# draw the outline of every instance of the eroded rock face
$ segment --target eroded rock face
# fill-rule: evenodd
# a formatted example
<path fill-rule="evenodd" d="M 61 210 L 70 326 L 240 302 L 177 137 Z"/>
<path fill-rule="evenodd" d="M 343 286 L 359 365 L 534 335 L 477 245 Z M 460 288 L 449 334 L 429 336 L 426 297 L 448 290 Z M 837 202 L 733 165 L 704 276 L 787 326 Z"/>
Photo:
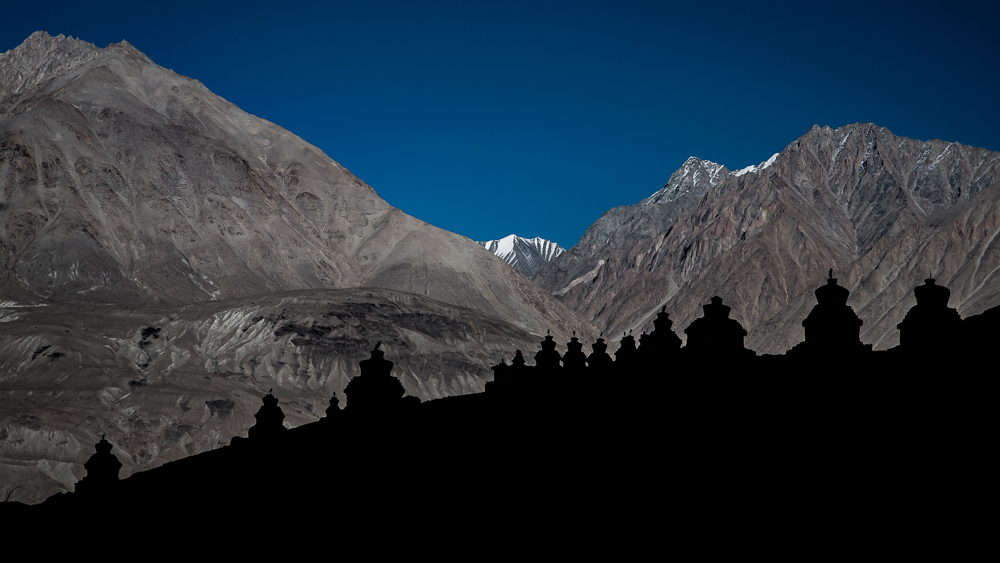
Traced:
<path fill-rule="evenodd" d="M 572 288 L 585 283 L 594 283 L 598 272 L 613 253 L 627 252 L 640 240 L 651 239 L 669 233 L 673 225 L 684 212 L 692 207 L 715 185 L 731 173 L 726 167 L 713 162 L 690 157 L 663 188 L 636 205 L 616 207 L 608 211 L 589 228 L 574 247 L 556 257 L 540 270 L 532 279 L 574 307 L 582 306 L 578 299 L 566 296 Z"/>
<path fill-rule="evenodd" d="M 493 316 L 408 293 L 372 288 L 339 290 L 311 290 L 275 293 L 252 300 L 232 300 L 130 311 L 109 307 L 100 310 L 60 305 L 4 310 L 0 331 L 0 481 L 7 487 L 19 486 L 15 500 L 37 502 L 54 493 L 71 489 L 85 473 L 82 465 L 93 452 L 93 445 L 104 433 L 124 465 L 120 477 L 229 443 L 233 436 L 246 436 L 264 397 L 272 388 L 290 428 L 320 419 L 335 393 L 341 408 L 351 408 L 344 389 L 379 340 L 407 394 L 424 400 L 481 391 L 492 374 L 487 366 L 512 358 L 515 349 L 533 350 L 539 338 Z"/>
<path fill-rule="evenodd" d="M 526 330 L 572 332 L 587 324 L 474 242 L 424 223 L 387 204 L 372 188 L 318 150 L 286 130 L 244 112 L 206 89 L 201 83 L 158 66 L 126 42 L 99 49 L 86 42 L 38 32 L 0 60 L 0 200 L 0 297 L 19 302 L 119 304 L 176 303 L 241 297 L 294 289 L 375 286 L 407 291 L 498 315 Z"/>
<path fill-rule="evenodd" d="M 663 304 L 682 328 L 687 326 L 713 294 L 733 306 L 733 316 L 749 331 L 746 346 L 763 353 L 782 353 L 804 339 L 801 323 L 815 303 L 812 293 L 824 281 L 831 266 L 851 295 L 849 303 L 863 321 L 861 340 L 882 350 L 899 342 L 896 326 L 915 303 L 912 290 L 930 275 L 952 290 L 951 305 L 966 317 L 1000 304 L 1000 248 L 995 237 L 1000 227 L 1000 153 L 938 140 L 920 141 L 894 136 L 887 129 L 870 124 L 856 124 L 835 129 L 815 127 L 763 165 L 737 175 L 721 169 L 714 184 L 705 178 L 687 191 L 695 196 L 658 209 L 647 202 L 610 211 L 589 230 L 580 244 L 554 260 L 533 279 L 610 334 L 646 327 Z M 668 193 L 677 176 L 690 176 L 690 160 L 665 187 Z"/>

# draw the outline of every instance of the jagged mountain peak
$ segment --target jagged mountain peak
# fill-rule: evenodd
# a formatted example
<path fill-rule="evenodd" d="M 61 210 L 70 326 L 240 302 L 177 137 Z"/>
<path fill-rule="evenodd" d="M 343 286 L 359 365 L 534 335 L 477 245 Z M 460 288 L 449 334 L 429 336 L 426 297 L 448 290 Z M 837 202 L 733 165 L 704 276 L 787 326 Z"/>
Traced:
<path fill-rule="evenodd" d="M 118 52 L 126 52 L 146 56 L 126 39 L 103 48 L 98 47 L 94 44 L 81 39 L 59 34 L 54 36 L 45 31 L 36 31 L 16 47 L 0 54 L 0 64 L 7 63 L 15 63 L 20 65 L 22 71 L 28 71 L 41 66 L 55 58 L 70 59 L 88 59 L 95 54 L 104 54 Z"/>
<path fill-rule="evenodd" d="M 559 296 L 572 288 L 588 282 L 593 283 L 600 274 L 606 256 L 614 249 L 629 245 L 632 240 L 642 239 L 669 231 L 678 217 L 686 210 L 696 205 L 708 191 L 732 175 L 729 169 L 721 164 L 691 156 L 673 173 L 665 186 L 649 197 L 636 204 L 617 207 L 606 212 L 590 226 L 575 246 L 549 263 L 532 278 L 535 282 Z"/>
<path fill-rule="evenodd" d="M 842 147 L 852 139 L 863 139 L 866 146 L 866 157 L 870 155 L 872 151 L 876 149 L 879 139 L 886 141 L 900 140 L 913 142 L 913 140 L 895 136 L 886 128 L 870 122 L 859 122 L 834 128 L 827 125 L 821 126 L 815 124 L 804 134 L 786 147 L 781 151 L 775 153 L 759 164 L 749 166 L 733 171 L 731 176 L 740 177 L 753 173 L 757 173 L 769 168 L 777 162 L 787 150 L 800 148 L 804 144 L 808 147 L 815 148 L 835 141 Z"/>
<path fill-rule="evenodd" d="M 699 174 L 705 174 L 708 182 L 713 186 L 726 177 L 730 171 L 726 166 L 712 161 L 691 156 L 685 162 L 675 173 L 671 175 L 670 182 L 679 182 L 688 177 Z"/>
<path fill-rule="evenodd" d="M 9 112 L 20 106 L 22 102 L 42 94 L 54 92 L 66 86 L 67 82 L 81 73 L 99 66 L 108 58 L 116 58 L 144 65 L 156 64 L 128 41 L 113 43 L 102 49 L 89 42 L 62 35 L 52 36 L 43 30 L 30 35 L 21 45 L 0 55 L 0 113 Z M 134 81 L 126 81 L 125 85 L 135 87 Z M 136 91 L 137 97 L 144 98 L 143 93 Z"/>
<path fill-rule="evenodd" d="M 706 166 L 716 168 L 722 166 L 722 165 L 709 160 L 700 158 L 692 155 L 688 157 L 678 170 L 678 172 L 691 168 Z"/>
<path fill-rule="evenodd" d="M 818 124 L 814 124 L 800 139 L 814 135 L 837 135 L 849 131 L 858 130 L 868 132 L 878 131 L 887 132 L 886 128 L 871 122 L 856 122 L 837 127 L 831 127 L 828 125 L 819 126 Z"/>
<path fill-rule="evenodd" d="M 20 46 L 0 54 L 0 100 L 30 89 L 47 80 L 71 70 L 98 56 L 102 50 L 91 43 L 62 35 L 52 36 L 42 30 L 31 34 Z"/>
<path fill-rule="evenodd" d="M 50 53 L 54 50 L 61 50 L 81 54 L 101 50 L 93 44 L 71 36 L 60 34 L 54 36 L 45 31 L 40 30 L 30 34 L 19 46 L 0 54 L 0 58 L 7 57 L 19 57 L 27 55 L 41 55 Z"/>
<path fill-rule="evenodd" d="M 713 186 L 721 181 L 730 174 L 730 170 L 721 164 L 693 156 L 689 156 L 680 167 L 672 174 L 666 184 L 646 199 L 644 203 L 655 203 L 663 199 L 665 194 L 676 192 L 678 187 L 698 183 L 702 180 Z"/>
<path fill-rule="evenodd" d="M 766 353 L 784 350 L 801 338 L 801 316 L 831 265 L 851 291 L 851 302 L 864 322 L 862 339 L 881 348 L 895 344 L 895 327 L 912 301 L 912 288 L 931 273 L 952 290 L 952 298 L 962 314 L 975 314 L 1000 303 L 1000 205 L 1000 153 L 941 140 L 922 141 L 894 135 L 884 127 L 864 122 L 835 128 L 815 126 L 753 170 L 730 174 L 693 201 L 684 199 L 670 205 L 614 208 L 593 225 L 580 243 L 533 278 L 608 333 L 641 328 L 645 318 L 665 305 L 676 315 L 677 325 L 686 326 L 713 292 L 733 305 L 733 316 L 746 324 L 749 346 Z"/>
<path fill-rule="evenodd" d="M 646 205 L 661 203 L 670 203 L 692 190 L 701 191 L 701 187 L 712 187 L 730 175 L 730 171 L 725 165 L 691 156 L 671 176 L 668 182 L 659 190 L 640 203 Z"/>
<path fill-rule="evenodd" d="M 536 273 L 547 263 L 564 252 L 563 248 L 556 243 L 539 237 L 530 239 L 512 234 L 501 239 L 486 241 L 476 241 L 494 254 L 500 257 L 512 267 L 524 273 L 530 277 Z"/>

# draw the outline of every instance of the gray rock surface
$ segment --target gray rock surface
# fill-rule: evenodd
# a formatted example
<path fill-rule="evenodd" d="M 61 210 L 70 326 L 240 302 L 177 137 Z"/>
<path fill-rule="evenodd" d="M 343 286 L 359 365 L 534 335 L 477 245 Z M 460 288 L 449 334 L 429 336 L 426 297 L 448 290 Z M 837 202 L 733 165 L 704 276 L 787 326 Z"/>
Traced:
<path fill-rule="evenodd" d="M 36 503 L 55 491 L 71 489 L 100 434 L 106 433 L 129 472 L 217 446 L 250 426 L 262 395 L 273 386 L 291 425 L 315 419 L 332 392 L 341 390 L 376 340 L 382 340 L 407 390 L 423 399 L 481 390 L 489 367 L 519 348 L 533 349 L 548 328 L 564 343 L 575 330 L 591 343 L 597 335 L 591 324 L 471 239 L 438 229 L 389 205 L 369 186 L 317 149 L 284 129 L 240 110 L 193 80 L 158 66 L 125 41 L 102 49 L 83 41 L 38 32 L 0 58 L 0 306 L 0 490 L 21 485 L 14 499 Z"/>
<path fill-rule="evenodd" d="M 616 207 L 608 211 L 593 224 L 588 229 L 575 246 L 552 260 L 532 277 L 535 282 L 559 296 L 563 296 L 572 288 L 584 282 L 592 283 L 597 272 L 611 255 L 617 252 L 626 252 L 635 242 L 667 233 L 682 213 L 697 204 L 710 188 L 729 175 L 727 167 L 691 156 L 671 177 L 668 183 L 661 189 L 636 205 Z"/>
<path fill-rule="evenodd" d="M 481 392 L 492 373 L 488 366 L 513 357 L 513 349 L 534 350 L 540 339 L 494 316 L 409 293 L 373 288 L 335 290 L 305 290 L 273 293 L 250 300 L 227 300 L 129 310 L 112 306 L 101 308 L 58 305 L 0 308 L 0 492 L 18 486 L 14 500 L 36 503 L 57 492 L 70 491 L 85 474 L 83 466 L 103 433 L 115 447 L 114 453 L 124 465 L 121 477 L 229 443 L 233 436 L 246 436 L 263 397 L 273 388 L 290 428 L 320 419 L 335 393 L 341 408 L 350 407 L 344 389 L 379 340 L 407 394 L 426 400 L 457 394 Z"/>
<path fill-rule="evenodd" d="M 0 296 L 19 303 L 56 302 L 141 305 L 243 297 L 291 289 L 373 286 L 407 291 L 501 316 L 526 330 L 576 331 L 579 318 L 468 238 L 438 229 L 387 204 L 374 190 L 317 149 L 282 128 L 245 112 L 208 91 L 201 83 L 159 67 L 125 41 L 100 50 L 88 43 L 38 32 L 17 48 L 0 56 L 0 75 L 7 81 L 0 89 L 0 214 Z"/>
<path fill-rule="evenodd" d="M 874 124 L 855 124 L 835 129 L 815 126 L 769 161 L 738 175 L 722 169 L 712 182 L 710 173 L 689 184 L 687 195 L 659 208 L 647 202 L 611 210 L 591 227 L 578 245 L 553 261 L 532 278 L 609 334 L 649 329 L 656 312 L 665 304 L 680 335 L 714 294 L 733 307 L 732 315 L 748 330 L 747 346 L 763 353 L 782 353 L 803 339 L 802 321 L 814 304 L 813 291 L 824 283 L 829 268 L 852 293 L 849 303 L 863 320 L 861 339 L 881 350 L 899 342 L 896 326 L 914 303 L 913 288 L 930 275 L 952 290 L 951 305 L 966 317 L 1000 304 L 1000 242 L 1000 153 L 939 140 L 919 141 L 896 136 Z M 677 179 L 693 176 L 686 170 L 702 161 L 691 159 L 659 194 L 684 193 Z"/>

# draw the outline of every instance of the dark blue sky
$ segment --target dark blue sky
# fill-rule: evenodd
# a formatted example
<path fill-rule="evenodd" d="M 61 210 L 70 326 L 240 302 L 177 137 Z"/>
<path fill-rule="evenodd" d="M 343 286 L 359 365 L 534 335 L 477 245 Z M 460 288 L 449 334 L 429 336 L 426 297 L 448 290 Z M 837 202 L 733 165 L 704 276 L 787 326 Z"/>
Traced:
<path fill-rule="evenodd" d="M 388 202 L 434 225 L 480 240 L 516 234 L 549 238 L 569 248 L 606 209 L 639 201 L 660 188 L 689 155 L 715 161 L 734 169 L 762 162 L 817 124 L 836 127 L 855 122 L 874 122 L 899 135 L 925 140 L 932 137 L 1000 151 L 1000 34 L 996 29 L 1000 9 L 987 2 L 775 2 L 753 8 L 741 2 L 482 2 L 386 1 L 272 2 L 133 2 L 30 2 L 4 7 L 0 25 L 0 52 L 16 47 L 35 30 L 71 35 L 102 46 L 126 39 L 160 65 L 202 81 L 208 88 L 247 111 L 291 130 L 371 184 Z"/>

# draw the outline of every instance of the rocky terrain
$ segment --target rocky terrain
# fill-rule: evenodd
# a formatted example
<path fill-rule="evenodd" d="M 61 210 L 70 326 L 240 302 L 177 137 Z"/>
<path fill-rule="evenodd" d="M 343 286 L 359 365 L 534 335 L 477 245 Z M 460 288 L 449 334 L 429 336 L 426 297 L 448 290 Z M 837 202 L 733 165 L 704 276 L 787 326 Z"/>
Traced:
<path fill-rule="evenodd" d="M 578 285 L 586 281 L 593 283 L 593 279 L 608 257 L 620 249 L 628 248 L 637 241 L 655 237 L 669 231 L 673 224 L 684 211 L 692 207 L 706 194 L 708 190 L 731 173 L 725 166 L 691 157 L 671 177 L 669 182 L 660 190 L 636 205 L 616 207 L 608 211 L 589 227 L 576 245 L 540 270 L 533 278 L 537 283 L 561 297 Z M 573 305 L 581 305 L 573 300 Z"/>
<path fill-rule="evenodd" d="M 482 391 L 491 373 L 487 366 L 511 358 L 510 349 L 534 350 L 540 339 L 493 316 L 408 293 L 380 289 L 282 291 L 251 300 L 227 300 L 136 310 L 59 305 L 3 309 L 0 325 L 0 369 L 4 375 L 0 388 L 0 491 L 17 486 L 16 500 L 37 502 L 54 493 L 70 489 L 85 473 L 83 465 L 103 433 L 116 447 L 115 454 L 124 464 L 122 476 L 227 444 L 233 436 L 244 436 L 269 389 L 282 401 L 286 425 L 293 427 L 319 419 L 335 392 L 342 408 L 349 404 L 343 390 L 379 340 L 408 394 L 425 399 Z"/>
<path fill-rule="evenodd" d="M 720 295 L 749 333 L 745 344 L 761 353 L 782 353 L 803 339 L 802 325 L 829 270 L 852 292 L 849 303 L 863 320 L 862 340 L 884 350 L 899 341 L 895 327 L 914 303 L 913 288 L 930 275 L 951 289 L 951 306 L 967 317 L 999 304 L 1000 153 L 942 141 L 914 141 L 871 124 L 814 128 L 766 162 L 734 172 L 719 164 L 691 157 L 658 192 L 636 205 L 610 209 L 571 250 L 555 257 L 530 280 L 482 245 L 412 218 L 381 199 L 376 191 L 306 141 L 215 96 L 197 81 L 161 68 L 125 41 L 102 49 L 83 41 L 36 32 L 18 48 L 0 55 L 0 374 L 0 493 L 16 487 L 16 499 L 33 503 L 73 486 L 101 434 L 106 434 L 125 465 L 123 476 L 226 443 L 247 430 L 263 395 L 273 387 L 292 426 L 316 419 L 334 391 L 339 394 L 376 341 L 382 340 L 408 393 L 425 399 L 482 390 L 490 366 L 519 347 L 528 353 L 549 328 L 561 347 L 574 329 L 588 347 L 598 332 L 642 331 L 665 304 L 679 337 L 712 295 Z"/>
<path fill-rule="evenodd" d="M 613 209 L 591 226 L 579 244 L 548 264 L 533 279 L 610 334 L 649 329 L 652 316 L 665 304 L 679 336 L 713 295 L 719 295 L 749 332 L 746 345 L 762 353 L 782 353 L 803 339 L 802 321 L 814 303 L 813 291 L 824 282 L 829 268 L 852 293 L 849 302 L 864 322 L 861 339 L 881 350 L 899 342 L 896 326 L 915 302 L 912 290 L 930 275 L 951 289 L 951 305 L 966 317 L 1000 304 L 1000 242 L 1000 153 L 939 140 L 921 141 L 896 136 L 874 124 L 854 124 L 836 129 L 816 126 L 765 163 L 734 173 L 719 165 L 693 158 L 688 160 L 663 189 L 639 204 Z"/>
<path fill-rule="evenodd" d="M 478 243 L 502 259 L 512 267 L 530 277 L 537 273 L 547 263 L 565 251 L 561 246 L 554 242 L 537 237 L 529 239 L 512 234 L 499 240 L 479 241 Z"/>
<path fill-rule="evenodd" d="M 17 498 L 33 502 L 73 483 L 93 442 L 106 432 L 134 470 L 209 448 L 246 429 L 252 414 L 241 407 L 243 399 L 256 404 L 269 387 L 302 405 L 289 424 L 311 417 L 308 406 L 330 399 L 379 338 L 390 344 L 386 354 L 408 374 L 407 389 L 424 399 L 479 390 L 490 365 L 551 330 L 564 343 L 575 330 L 591 343 L 597 335 L 591 324 L 475 242 L 415 219 L 388 204 L 370 187 L 319 150 L 284 129 L 240 110 L 193 80 L 156 65 L 126 41 L 101 49 L 84 41 L 37 32 L 17 48 L 0 55 L 0 305 L 4 310 L 0 337 L 0 485 L 22 487 Z M 320 291 L 308 298 L 292 291 Z"/>
<path fill-rule="evenodd" d="M 372 286 L 403 290 L 498 315 L 526 330 L 571 331 L 578 318 L 468 238 L 438 229 L 387 204 L 373 189 L 317 149 L 280 127 L 248 114 L 215 95 L 198 82 L 159 67 L 125 41 L 101 50 L 84 41 L 38 33 L 0 58 L 0 75 L 3 79 L 0 124 L 0 294 L 8 301 L 144 305 L 242 297 L 292 289 Z"/>

